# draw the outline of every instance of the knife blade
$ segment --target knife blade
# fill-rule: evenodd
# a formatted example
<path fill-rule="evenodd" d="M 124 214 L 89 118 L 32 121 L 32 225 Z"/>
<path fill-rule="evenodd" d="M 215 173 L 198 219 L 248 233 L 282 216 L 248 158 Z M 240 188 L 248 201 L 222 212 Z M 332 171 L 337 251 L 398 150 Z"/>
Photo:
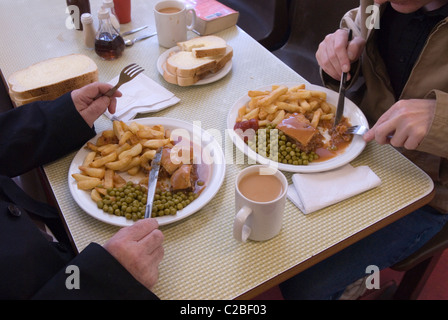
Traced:
<path fill-rule="evenodd" d="M 342 117 L 344 111 L 345 101 L 345 96 L 347 77 L 347 73 L 343 72 L 341 76 L 341 78 L 339 90 L 339 95 L 336 113 L 333 126 L 337 126 L 339 123 Z M 348 41 L 350 41 L 352 37 L 352 31 L 350 28 L 348 35 Z"/>
<path fill-rule="evenodd" d="M 151 163 L 151 169 L 149 174 L 148 189 L 147 198 L 147 202 L 145 210 L 145 218 L 147 218 L 151 217 L 153 202 L 155 192 L 156 188 L 158 175 L 159 173 L 161 157 L 162 157 L 162 152 L 163 148 L 159 148 L 154 158 Z"/>
<path fill-rule="evenodd" d="M 123 33 L 122 32 L 121 36 L 125 36 L 135 33 L 148 27 L 148 25 L 147 25 L 137 28 L 131 30 Z"/>

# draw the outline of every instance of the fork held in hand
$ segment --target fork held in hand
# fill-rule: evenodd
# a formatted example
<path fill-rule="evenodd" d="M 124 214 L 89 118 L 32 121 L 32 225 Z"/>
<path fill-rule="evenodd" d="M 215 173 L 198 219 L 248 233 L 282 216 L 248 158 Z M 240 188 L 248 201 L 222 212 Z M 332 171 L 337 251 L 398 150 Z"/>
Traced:
<path fill-rule="evenodd" d="M 141 67 L 134 63 L 127 66 L 121 71 L 118 82 L 116 85 L 104 94 L 99 94 L 96 98 L 96 99 L 104 95 L 105 96 L 111 97 L 121 85 L 127 82 L 128 82 L 134 78 L 139 74 L 145 70 L 141 68 Z"/>

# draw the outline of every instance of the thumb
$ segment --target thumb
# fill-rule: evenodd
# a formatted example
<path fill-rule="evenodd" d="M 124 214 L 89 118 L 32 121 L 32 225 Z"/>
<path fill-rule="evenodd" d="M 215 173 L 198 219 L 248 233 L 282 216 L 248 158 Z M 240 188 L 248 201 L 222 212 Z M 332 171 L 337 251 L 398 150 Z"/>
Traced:
<path fill-rule="evenodd" d="M 348 46 L 347 49 L 347 53 L 349 58 L 351 62 L 358 60 L 362 53 L 365 45 L 365 40 L 361 37 L 356 37 L 351 41 L 350 41 Z"/>
<path fill-rule="evenodd" d="M 374 139 L 375 135 L 374 131 L 375 130 L 371 129 L 369 130 L 365 133 L 363 137 L 364 141 L 368 142 Z"/>

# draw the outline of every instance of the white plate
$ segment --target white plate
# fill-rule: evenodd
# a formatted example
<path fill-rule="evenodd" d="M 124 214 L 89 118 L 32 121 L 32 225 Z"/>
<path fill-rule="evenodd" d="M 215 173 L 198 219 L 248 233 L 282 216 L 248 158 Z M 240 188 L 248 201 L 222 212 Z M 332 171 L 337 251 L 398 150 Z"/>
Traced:
<path fill-rule="evenodd" d="M 195 83 L 194 85 L 202 85 L 214 82 L 219 80 L 228 74 L 232 68 L 232 60 L 230 60 L 222 69 L 215 73 L 211 73 L 206 76 L 202 79 Z M 167 50 L 159 56 L 159 57 L 157 61 L 157 68 L 159 73 L 163 76 L 163 64 L 167 59 L 171 52 L 176 52 L 180 51 L 180 47 L 179 49 L 178 45 Z"/>
<path fill-rule="evenodd" d="M 159 225 L 164 225 L 178 221 L 187 217 L 201 209 L 205 205 L 213 198 L 220 188 L 223 182 L 225 174 L 225 159 L 221 148 L 217 141 L 207 132 L 192 124 L 173 118 L 164 118 L 150 117 L 152 118 L 137 119 L 130 122 L 138 122 L 147 125 L 163 125 L 167 129 L 181 129 L 186 136 L 198 146 L 200 147 L 203 157 L 211 166 L 211 174 L 205 188 L 197 199 L 196 199 L 183 209 L 178 211 L 176 215 L 169 216 L 157 217 Z M 134 222 L 125 218 L 106 213 L 99 209 L 94 201 L 90 198 L 90 192 L 78 189 L 76 182 L 71 174 L 80 172 L 78 168 L 82 163 L 88 151 L 83 146 L 75 156 L 69 168 L 68 175 L 68 182 L 70 191 L 74 199 L 81 208 L 90 215 L 95 218 L 106 223 L 119 226 L 128 226 L 133 224 Z M 100 134 L 90 140 L 94 144 L 101 134 Z"/>
<path fill-rule="evenodd" d="M 319 172 L 331 170 L 347 164 L 357 157 L 363 150 L 366 144 L 362 137 L 354 135 L 353 140 L 343 153 L 326 161 L 318 162 L 314 162 L 307 165 L 293 165 L 274 162 L 257 154 L 254 150 L 250 149 L 246 143 L 237 135 L 233 129 L 235 124 L 239 109 L 251 100 L 246 94 L 238 100 L 229 111 L 227 121 L 227 128 L 233 142 L 237 147 L 241 151 L 251 159 L 262 164 L 269 164 L 277 167 L 281 170 L 289 172 L 299 172 L 303 173 L 310 172 Z M 366 118 L 362 112 L 353 102 L 346 98 L 345 101 L 344 116 L 348 118 L 352 125 L 356 125 L 361 124 L 368 127 L 368 123 Z M 327 92 L 327 101 L 336 106 L 338 99 L 338 93 L 326 88 L 319 86 L 307 84 L 306 89 L 322 91 Z M 266 86 L 256 89 L 262 91 L 267 90 L 271 90 L 273 86 Z M 289 87 L 296 86 L 298 83 L 283 83 Z"/>

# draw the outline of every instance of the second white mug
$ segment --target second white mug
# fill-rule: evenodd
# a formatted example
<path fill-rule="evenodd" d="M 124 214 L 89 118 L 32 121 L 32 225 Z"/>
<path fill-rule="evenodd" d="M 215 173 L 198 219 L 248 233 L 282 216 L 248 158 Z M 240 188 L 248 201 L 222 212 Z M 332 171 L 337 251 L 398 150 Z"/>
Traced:
<path fill-rule="evenodd" d="M 187 40 L 187 30 L 192 30 L 196 19 L 196 14 L 194 9 L 186 7 L 184 2 L 171 0 L 173 1 L 159 1 L 154 7 L 154 13 L 156 26 L 159 45 L 166 48 L 174 47 L 178 43 Z M 187 26 L 187 14 L 191 14 L 191 24 Z"/>

